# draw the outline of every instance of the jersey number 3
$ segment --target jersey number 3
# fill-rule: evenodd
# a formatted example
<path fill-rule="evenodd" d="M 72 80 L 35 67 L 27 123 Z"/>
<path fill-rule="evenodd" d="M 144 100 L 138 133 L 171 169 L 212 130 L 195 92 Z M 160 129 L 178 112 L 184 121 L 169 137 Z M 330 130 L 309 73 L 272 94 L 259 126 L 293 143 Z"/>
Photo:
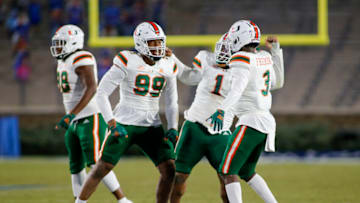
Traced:
<path fill-rule="evenodd" d="M 150 75 L 140 74 L 136 76 L 135 83 L 136 88 L 133 89 L 135 94 L 142 96 L 146 96 L 149 92 L 152 97 L 159 97 L 160 95 L 160 93 L 164 85 L 165 81 L 164 77 L 154 77 L 152 80 L 151 90 L 149 90 L 150 84 Z"/>
<path fill-rule="evenodd" d="M 57 72 L 57 79 L 58 87 L 60 91 L 60 92 L 64 93 L 68 93 L 70 90 L 70 86 L 68 80 L 68 73 L 65 71 L 61 72 Z"/>
<path fill-rule="evenodd" d="M 261 90 L 261 92 L 263 96 L 267 96 L 269 91 L 269 85 L 270 77 L 270 73 L 268 69 L 263 75 L 263 77 L 265 80 L 265 89 Z"/>

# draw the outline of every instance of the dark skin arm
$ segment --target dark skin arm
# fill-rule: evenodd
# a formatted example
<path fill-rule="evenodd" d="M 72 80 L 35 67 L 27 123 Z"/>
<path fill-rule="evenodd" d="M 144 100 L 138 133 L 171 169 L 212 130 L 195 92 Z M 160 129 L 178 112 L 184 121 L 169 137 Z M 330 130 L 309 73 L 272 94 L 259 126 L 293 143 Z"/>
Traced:
<path fill-rule="evenodd" d="M 81 66 L 77 68 L 76 68 L 75 72 L 79 77 L 81 81 L 85 86 L 85 92 L 78 104 L 72 109 L 70 113 L 72 113 L 76 115 L 84 108 L 85 108 L 87 104 L 88 104 L 95 94 L 97 89 L 97 82 L 96 84 L 93 68 L 93 66 Z"/>

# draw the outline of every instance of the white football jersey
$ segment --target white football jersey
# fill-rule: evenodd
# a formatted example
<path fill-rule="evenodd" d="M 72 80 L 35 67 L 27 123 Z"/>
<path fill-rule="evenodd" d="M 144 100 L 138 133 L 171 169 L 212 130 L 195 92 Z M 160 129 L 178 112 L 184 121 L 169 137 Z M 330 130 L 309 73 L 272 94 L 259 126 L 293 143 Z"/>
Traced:
<path fill-rule="evenodd" d="M 233 54 L 229 64 L 233 75 L 232 82 L 237 83 L 232 86 L 235 90 L 242 89 L 238 93 L 242 95 L 236 102 L 228 102 L 233 99 L 230 97 L 237 98 L 231 89 L 230 95 L 223 104 L 221 109 L 225 109 L 225 114 L 229 111 L 233 112 L 239 119 L 236 126 L 245 125 L 253 128 L 261 132 L 268 134 L 266 149 L 266 151 L 274 151 L 274 140 L 276 124 L 274 118 L 270 112 L 271 104 L 272 104 L 271 87 L 274 82 L 274 73 L 272 57 L 267 51 L 261 51 L 254 53 L 241 51 Z"/>
<path fill-rule="evenodd" d="M 101 81 L 99 87 L 99 92 L 107 92 L 106 95 L 113 91 L 114 85 L 120 86 L 120 100 L 114 110 L 113 115 L 104 108 L 100 107 L 106 121 L 110 120 L 114 116 L 116 121 L 126 125 L 147 126 L 154 126 L 161 125 L 161 122 L 159 114 L 159 104 L 161 93 L 166 90 L 165 96 L 168 97 L 172 104 L 176 106 L 176 111 L 177 111 L 177 92 L 176 77 L 178 70 L 177 66 L 171 57 L 165 57 L 156 62 L 152 66 L 145 63 L 141 55 L 136 52 L 128 51 L 121 51 L 113 60 L 114 65 Z M 177 129 L 177 119 L 178 112 L 170 112 L 174 119 L 168 119 L 168 128 L 173 128 Z M 168 100 L 165 97 L 165 102 Z"/>
<path fill-rule="evenodd" d="M 219 107 L 229 91 L 231 86 L 231 74 L 230 69 L 224 69 L 217 66 L 215 59 L 214 53 L 208 51 L 202 50 L 193 58 L 193 63 L 194 69 L 180 70 L 179 77 L 180 80 L 186 83 L 187 80 L 190 80 L 193 85 L 198 83 L 198 86 L 197 86 L 195 98 L 190 108 L 184 112 L 185 119 L 194 122 L 200 123 L 206 127 L 211 134 L 219 133 L 220 132 L 215 132 L 211 126 L 209 121 L 206 121 Z M 234 117 L 230 112 L 225 115 L 224 120 L 223 128 L 221 132 L 229 130 L 232 124 L 233 118 Z M 182 78 L 184 71 L 196 71 L 198 75 L 192 75 L 192 77 L 187 79 Z M 194 82 L 194 77 L 197 82 Z"/>
<path fill-rule="evenodd" d="M 86 66 L 92 66 L 93 68 L 95 81 L 97 82 L 97 66 L 95 58 L 90 52 L 86 51 L 77 51 L 68 56 L 64 60 L 62 59 L 58 60 L 57 71 L 57 75 L 58 87 L 63 97 L 63 101 L 66 113 L 68 113 L 78 104 L 82 97 L 85 91 L 85 85 L 81 81 L 75 71 L 77 67 Z M 98 105 L 97 107 L 95 96 L 90 100 L 87 106 L 83 109 L 76 115 L 75 120 L 89 116 L 99 112 Z"/>

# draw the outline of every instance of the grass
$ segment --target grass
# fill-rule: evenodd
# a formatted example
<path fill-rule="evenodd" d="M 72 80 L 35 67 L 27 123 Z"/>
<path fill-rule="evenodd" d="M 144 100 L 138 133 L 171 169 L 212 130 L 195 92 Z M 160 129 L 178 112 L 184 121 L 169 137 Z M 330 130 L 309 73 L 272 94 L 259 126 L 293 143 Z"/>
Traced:
<path fill-rule="evenodd" d="M 321 163 L 315 164 L 290 162 L 288 163 L 260 164 L 256 171 L 264 177 L 279 202 L 294 203 L 354 203 L 360 201 L 360 162 L 350 163 Z M 28 202 L 45 203 L 73 203 L 69 171 L 66 159 L 30 157 L 17 160 L 0 160 L 0 203 L 19 203 Z M 155 203 L 155 192 L 158 176 L 158 172 L 149 160 L 141 159 L 129 159 L 119 162 L 114 170 L 127 197 L 137 203 Z M 195 168 L 188 181 L 188 187 L 182 202 L 201 203 L 217 203 L 221 202 L 219 195 L 219 185 L 215 171 L 205 162 L 201 162 Z M 90 199 L 88 203 L 112 203 L 117 202 L 102 184 Z M 263 201 L 242 181 L 242 186 L 244 202 L 253 203 L 259 203 Z"/>

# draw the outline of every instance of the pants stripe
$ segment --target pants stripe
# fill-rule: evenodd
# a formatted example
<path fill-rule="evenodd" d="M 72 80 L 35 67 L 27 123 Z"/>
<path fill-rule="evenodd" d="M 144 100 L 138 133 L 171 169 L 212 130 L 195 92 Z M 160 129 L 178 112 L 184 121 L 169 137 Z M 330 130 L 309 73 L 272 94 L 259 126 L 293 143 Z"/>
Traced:
<path fill-rule="evenodd" d="M 100 152 L 100 154 L 99 158 L 101 158 L 105 145 L 107 140 L 111 134 L 111 131 L 107 129 L 106 130 L 105 137 L 102 144 Z"/>
<path fill-rule="evenodd" d="M 176 152 L 176 149 L 181 139 L 182 134 L 183 130 L 186 120 L 185 120 L 182 125 L 179 135 L 179 137 L 174 149 L 174 152 Z"/>
<path fill-rule="evenodd" d="M 96 163 L 99 158 L 100 143 L 99 134 L 99 119 L 98 114 L 95 114 L 93 120 L 93 134 L 92 132 L 93 136 L 94 148 L 94 159 Z"/>
<path fill-rule="evenodd" d="M 247 126 L 242 126 L 238 133 L 237 134 L 226 156 L 226 158 L 222 169 L 222 173 L 227 174 L 232 161 L 235 154 L 237 150 L 240 145 L 245 133 Z"/>

